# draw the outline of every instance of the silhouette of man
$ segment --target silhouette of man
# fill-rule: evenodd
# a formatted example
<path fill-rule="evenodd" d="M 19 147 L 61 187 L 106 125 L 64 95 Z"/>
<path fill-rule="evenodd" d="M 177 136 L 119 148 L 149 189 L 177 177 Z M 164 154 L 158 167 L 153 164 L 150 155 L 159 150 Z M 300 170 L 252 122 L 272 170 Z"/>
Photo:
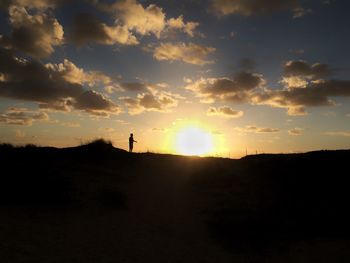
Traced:
<path fill-rule="evenodd" d="M 133 143 L 136 142 L 136 143 L 138 142 L 134 140 L 133 135 L 133 133 L 131 133 L 129 139 L 129 152 L 132 152 L 133 150 Z"/>

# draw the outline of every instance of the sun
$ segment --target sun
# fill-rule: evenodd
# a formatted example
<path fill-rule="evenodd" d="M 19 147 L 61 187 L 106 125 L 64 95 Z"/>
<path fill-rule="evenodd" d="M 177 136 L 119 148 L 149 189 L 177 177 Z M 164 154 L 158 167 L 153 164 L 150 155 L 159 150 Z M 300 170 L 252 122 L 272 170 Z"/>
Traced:
<path fill-rule="evenodd" d="M 214 146 L 213 143 L 213 139 L 211 133 L 207 132 L 199 127 L 193 126 L 189 126 L 183 128 L 177 132 L 175 139 L 175 149 L 177 153 L 185 155 L 205 155 L 213 151 Z"/>

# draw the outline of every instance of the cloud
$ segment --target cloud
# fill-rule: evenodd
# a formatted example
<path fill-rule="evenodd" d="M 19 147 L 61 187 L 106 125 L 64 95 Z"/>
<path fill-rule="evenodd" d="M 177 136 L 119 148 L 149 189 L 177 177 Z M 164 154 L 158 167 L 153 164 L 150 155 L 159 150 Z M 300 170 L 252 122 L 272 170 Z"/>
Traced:
<path fill-rule="evenodd" d="M 271 128 L 258 128 L 256 132 L 259 133 L 275 133 L 280 131 L 279 129 Z"/>
<path fill-rule="evenodd" d="M 133 115 L 141 113 L 147 111 L 170 112 L 172 108 L 176 107 L 178 103 L 178 100 L 185 99 L 181 95 L 170 92 L 164 89 L 168 85 L 164 83 L 153 84 L 143 83 L 134 83 L 122 83 L 121 86 L 123 90 L 130 91 L 137 91 L 141 92 L 135 98 L 131 97 L 120 97 L 119 99 L 124 102 L 124 103 L 128 109 L 129 114 Z"/>
<path fill-rule="evenodd" d="M 134 32 L 143 36 L 152 34 L 158 38 L 160 38 L 163 33 L 174 30 L 183 32 L 192 37 L 195 35 L 195 31 L 199 24 L 198 22 L 193 22 L 191 21 L 185 22 L 182 14 L 176 18 L 171 18 L 167 19 L 163 9 L 154 4 L 151 4 L 145 7 L 136 0 L 121 0 L 112 4 L 108 4 L 100 2 L 97 5 L 100 9 L 113 15 L 116 20 L 118 25 L 125 27 L 129 31 Z"/>
<path fill-rule="evenodd" d="M 333 71 L 327 64 L 316 63 L 312 65 L 303 60 L 293 60 L 286 62 L 283 68 L 284 71 L 283 74 L 286 77 L 305 77 L 309 79 L 319 79 L 324 78 L 330 76 Z"/>
<path fill-rule="evenodd" d="M 26 8 L 33 9 L 33 8 L 38 9 L 44 10 L 50 8 L 54 8 L 58 5 L 66 1 L 67 0 L 2 0 L 0 3 L 0 8 L 5 9 L 3 10 L 8 10 L 9 7 L 13 5 L 21 6 Z"/>
<path fill-rule="evenodd" d="M 254 105 L 267 105 L 278 108 L 283 108 L 287 109 L 288 115 L 307 115 L 306 107 L 333 106 L 337 104 L 333 101 L 333 97 L 350 97 L 350 80 L 323 79 L 331 75 L 332 70 L 328 65 L 318 63 L 311 65 L 303 61 L 290 61 L 285 64 L 281 82 L 285 87 L 282 89 L 273 89 L 266 87 L 266 82 L 262 75 L 248 71 L 243 71 L 238 73 L 232 78 L 223 77 L 221 78 L 202 78 L 187 84 L 185 88 L 194 92 L 197 97 L 204 103 L 212 103 L 217 101 L 221 101 L 235 103 L 248 103 Z"/>
<path fill-rule="evenodd" d="M 9 48 L 17 49 L 37 58 L 44 58 L 50 56 L 54 51 L 54 47 L 63 44 L 63 40 L 64 33 L 63 28 L 57 20 L 57 19 L 48 14 L 38 11 L 32 15 L 27 12 L 26 8 L 22 6 L 13 5 L 9 7 L 9 19 L 12 30 L 10 37 L 2 36 L 0 39 L 0 44 Z"/>
<path fill-rule="evenodd" d="M 330 106 L 336 105 L 335 103 L 330 97 L 350 97 L 350 80 L 326 80 L 321 82 L 313 83 L 304 88 L 293 89 L 285 90 L 265 90 L 264 93 L 254 95 L 251 100 L 256 104 L 262 104 L 269 105 L 274 107 L 287 108 L 289 115 L 305 115 L 306 113 L 305 107 Z"/>
<path fill-rule="evenodd" d="M 169 87 L 167 83 L 155 83 L 135 82 L 123 82 L 118 84 L 118 89 L 122 91 L 133 92 L 141 92 L 145 93 L 149 92 L 153 94 L 159 94 L 159 93 L 163 94 L 167 94 L 168 93 L 164 90 Z M 175 97 L 179 99 L 183 99 L 181 98 L 183 97 L 177 94 L 169 93 L 169 95 Z"/>
<path fill-rule="evenodd" d="M 293 14 L 293 17 L 294 19 L 302 17 L 308 14 L 312 13 L 312 9 L 308 8 L 306 9 L 302 7 L 297 7 L 292 10 Z"/>
<path fill-rule="evenodd" d="M 182 31 L 191 37 L 193 37 L 194 36 L 196 32 L 195 31 L 199 24 L 198 22 L 184 22 L 184 19 L 182 15 L 181 15 L 177 18 L 171 18 L 166 22 L 168 29 L 173 30 L 177 30 Z"/>
<path fill-rule="evenodd" d="M 297 61 L 289 61 L 284 65 L 283 72 L 283 76 L 281 82 L 285 87 L 285 89 L 279 90 L 266 89 L 262 92 L 254 94 L 251 98 L 252 104 L 262 104 L 269 105 L 274 107 L 287 108 L 289 115 L 303 115 L 307 114 L 305 107 L 332 106 L 336 103 L 331 99 L 334 97 L 350 97 L 350 80 L 324 79 L 330 76 L 333 71 L 327 64 L 316 63 L 311 65 L 304 61 L 299 60 Z"/>
<path fill-rule="evenodd" d="M 139 3 L 135 0 L 122 0 L 116 2 L 109 7 L 112 12 L 115 12 L 117 18 L 121 20 L 124 25 L 130 30 L 135 30 L 139 34 L 143 35 L 147 35 L 151 33 L 159 37 L 161 32 L 165 29 L 165 14 L 163 11 L 163 9 L 153 4 L 150 5 L 145 8 Z"/>
<path fill-rule="evenodd" d="M 119 98 L 124 102 L 128 109 L 129 114 L 133 115 L 142 113 L 142 112 L 146 111 L 169 112 L 171 108 L 176 107 L 177 105 L 177 99 L 168 95 L 159 95 L 157 96 L 151 93 L 141 93 L 143 94 L 138 94 L 136 98 L 127 97 L 123 97 Z"/>
<path fill-rule="evenodd" d="M 124 45 L 136 45 L 139 43 L 135 36 L 130 32 L 126 26 L 118 25 L 109 26 L 104 23 L 100 22 L 94 15 L 87 13 L 79 13 L 74 17 L 70 33 L 70 40 L 78 46 L 81 46 L 90 43 L 95 43 L 109 45 L 119 44 Z"/>
<path fill-rule="evenodd" d="M 288 134 L 294 136 L 296 136 L 301 135 L 304 129 L 300 128 L 295 128 L 288 130 Z"/>
<path fill-rule="evenodd" d="M 93 86 L 99 83 L 101 83 L 105 85 L 114 86 L 114 88 L 117 88 L 117 84 L 114 82 L 117 80 L 110 77 L 99 71 L 84 71 L 84 69 L 78 67 L 72 62 L 67 59 L 64 59 L 63 63 L 53 64 L 55 63 L 49 63 L 44 66 L 51 70 L 70 83 L 82 84 L 86 84 L 92 87 Z"/>
<path fill-rule="evenodd" d="M 286 87 L 289 89 L 298 88 L 306 88 L 308 84 L 308 82 L 305 78 L 297 76 L 291 76 L 289 77 L 282 77 L 281 81 L 279 82 L 281 83 Z"/>
<path fill-rule="evenodd" d="M 185 21 L 184 16 L 172 17 L 167 19 L 166 14 L 162 8 L 154 4 L 149 5 L 144 7 L 142 4 L 135 0 L 122 0 L 112 3 L 108 3 L 96 0 L 89 0 L 88 2 L 103 12 L 109 14 L 114 21 L 114 25 L 108 25 L 102 22 L 94 15 L 87 13 L 79 13 L 74 17 L 69 36 L 69 39 L 78 46 L 82 46 L 91 43 L 96 43 L 106 45 L 113 45 L 117 44 L 124 45 L 135 45 L 139 44 L 138 36 L 148 36 L 152 35 L 159 39 L 160 38 L 164 39 L 173 36 L 173 33 L 181 32 L 191 37 L 197 35 L 202 37 L 204 35 L 196 30 L 200 23 L 192 21 Z"/>
<path fill-rule="evenodd" d="M 243 116 L 243 111 L 239 111 L 235 110 L 230 107 L 226 106 L 215 108 L 217 107 L 210 107 L 207 112 L 207 115 L 210 116 L 221 116 L 229 118 L 238 118 Z"/>
<path fill-rule="evenodd" d="M 83 110 L 90 113 L 98 115 L 112 113 L 120 113 L 120 108 L 111 101 L 103 96 L 103 95 L 93 91 L 85 90 L 83 86 L 75 81 L 71 82 L 70 78 L 65 75 L 62 71 L 58 70 L 59 67 L 45 65 L 38 61 L 34 60 L 27 60 L 20 58 L 14 56 L 11 50 L 0 48 L 0 73 L 6 76 L 5 81 L 0 81 L 0 97 L 37 102 L 40 108 L 44 109 L 61 110 L 67 111 L 74 109 Z"/>
<path fill-rule="evenodd" d="M 234 130 L 241 132 L 248 133 L 276 133 L 280 131 L 280 129 L 267 127 L 259 127 L 251 125 L 248 125 L 243 128 L 239 127 L 234 128 Z"/>
<path fill-rule="evenodd" d="M 264 15 L 269 14 L 275 12 L 286 10 L 293 10 L 300 7 L 299 0 L 286 0 L 282 1 L 278 0 L 248 0 L 250 1 L 244 0 L 211 0 L 211 8 L 213 12 L 220 16 L 232 15 L 237 14 L 245 16 L 258 15 Z M 299 14 L 302 14 L 298 8 Z"/>
<path fill-rule="evenodd" d="M 47 113 L 40 111 L 32 111 L 25 108 L 21 108 L 11 107 L 6 110 L 3 114 L 0 114 L 0 124 L 9 125 L 17 125 L 30 126 L 32 125 L 34 121 L 48 121 L 49 117 Z"/>
<path fill-rule="evenodd" d="M 285 63 L 283 67 L 283 76 L 281 82 L 285 87 L 289 89 L 296 88 L 304 88 L 308 86 L 310 82 L 317 81 L 317 80 L 326 78 L 330 76 L 334 70 L 330 68 L 327 64 L 316 63 L 311 65 L 307 62 L 303 60 L 292 60 Z"/>
<path fill-rule="evenodd" d="M 337 136 L 350 137 L 350 131 L 333 131 L 331 132 L 327 132 L 324 134 L 331 136 Z"/>
<path fill-rule="evenodd" d="M 186 44 L 182 42 L 177 43 L 162 43 L 158 46 L 153 49 L 153 57 L 160 61 L 166 60 L 173 61 L 182 61 L 190 64 L 203 66 L 204 65 L 214 63 L 210 60 L 207 60 L 207 56 L 215 51 L 216 49 L 212 47 L 209 47 L 192 43 Z"/>
<path fill-rule="evenodd" d="M 188 84 L 185 88 L 194 92 L 197 96 L 201 98 L 202 102 L 227 101 L 237 103 L 244 103 L 250 101 L 250 97 L 254 94 L 254 90 L 263 86 L 266 82 L 260 74 L 252 73 L 243 71 L 238 73 L 232 78 L 202 78 L 192 83 Z"/>
<path fill-rule="evenodd" d="M 101 94 L 95 91 L 91 90 L 87 90 L 82 93 L 78 96 L 76 97 L 70 102 L 74 107 L 76 109 L 84 110 L 92 113 L 97 112 L 97 113 L 101 113 L 105 111 L 111 111 L 118 110 L 113 102 L 105 97 Z"/>

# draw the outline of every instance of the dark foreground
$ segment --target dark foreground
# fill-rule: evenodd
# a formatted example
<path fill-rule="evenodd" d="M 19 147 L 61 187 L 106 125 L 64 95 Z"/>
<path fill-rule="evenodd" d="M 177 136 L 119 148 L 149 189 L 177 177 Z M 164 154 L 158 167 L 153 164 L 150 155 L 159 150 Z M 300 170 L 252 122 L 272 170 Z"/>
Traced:
<path fill-rule="evenodd" d="M 167 155 L 145 154 L 130 154 L 100 141 L 85 146 L 63 149 L 27 147 L 15 148 L 4 145 L 0 147 L 0 262 L 164 262 L 333 262 L 350 262 L 350 175 L 349 171 L 350 151 L 327 151 L 288 155 L 264 155 L 250 156 L 237 160 L 213 158 L 195 158 Z"/>

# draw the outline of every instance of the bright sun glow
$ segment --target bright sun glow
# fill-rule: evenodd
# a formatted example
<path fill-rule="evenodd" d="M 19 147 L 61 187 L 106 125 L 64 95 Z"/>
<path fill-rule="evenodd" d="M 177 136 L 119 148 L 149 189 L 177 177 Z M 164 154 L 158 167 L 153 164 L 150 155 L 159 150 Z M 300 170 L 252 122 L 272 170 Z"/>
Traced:
<path fill-rule="evenodd" d="M 184 155 L 205 155 L 213 151 L 214 146 L 213 145 L 213 140 L 211 134 L 200 128 L 193 126 L 185 127 L 179 131 L 176 136 L 176 142 L 175 147 L 177 152 Z"/>

